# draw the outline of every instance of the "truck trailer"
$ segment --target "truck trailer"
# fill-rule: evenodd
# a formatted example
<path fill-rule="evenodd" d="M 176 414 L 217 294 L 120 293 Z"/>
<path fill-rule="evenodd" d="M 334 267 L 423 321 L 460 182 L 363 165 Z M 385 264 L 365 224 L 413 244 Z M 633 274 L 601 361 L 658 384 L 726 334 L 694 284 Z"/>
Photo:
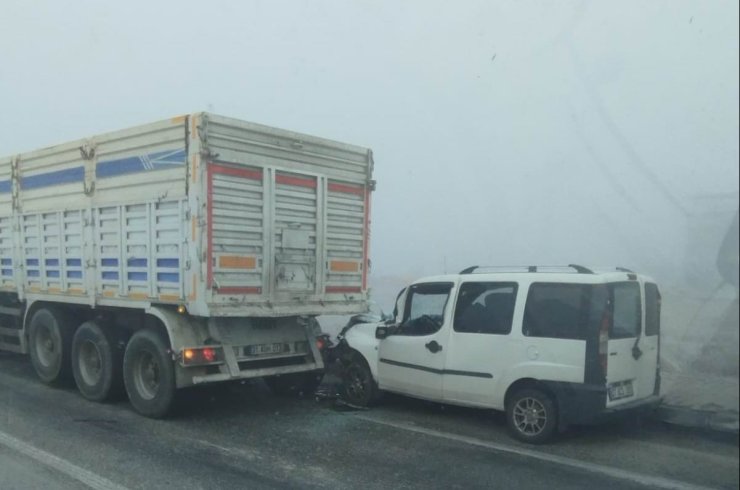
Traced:
<path fill-rule="evenodd" d="M 357 314 L 368 310 L 368 253 L 373 157 L 370 149 L 206 113 L 195 113 L 0 159 L 0 349 L 29 355 L 40 380 L 51 385 L 73 379 L 83 397 L 99 402 L 125 392 L 135 410 L 145 416 L 162 417 L 171 409 L 176 390 L 194 385 L 262 377 L 277 391 L 315 386 L 323 371 L 317 316 L 328 314 Z"/>

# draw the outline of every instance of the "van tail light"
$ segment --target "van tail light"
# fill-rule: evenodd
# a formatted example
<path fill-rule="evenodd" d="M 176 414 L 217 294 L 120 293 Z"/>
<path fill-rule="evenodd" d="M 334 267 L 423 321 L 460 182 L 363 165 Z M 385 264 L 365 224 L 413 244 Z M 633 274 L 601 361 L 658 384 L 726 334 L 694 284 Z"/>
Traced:
<path fill-rule="evenodd" d="M 608 365 L 608 350 L 609 332 L 611 324 L 611 315 L 608 305 L 603 313 L 599 331 L 599 359 L 604 377 L 606 378 Z"/>
<path fill-rule="evenodd" d="M 223 362 L 223 355 L 221 348 L 213 347 L 200 347 L 196 348 L 186 348 L 181 351 L 180 362 L 185 366 L 207 365 L 212 364 L 219 364 Z"/>

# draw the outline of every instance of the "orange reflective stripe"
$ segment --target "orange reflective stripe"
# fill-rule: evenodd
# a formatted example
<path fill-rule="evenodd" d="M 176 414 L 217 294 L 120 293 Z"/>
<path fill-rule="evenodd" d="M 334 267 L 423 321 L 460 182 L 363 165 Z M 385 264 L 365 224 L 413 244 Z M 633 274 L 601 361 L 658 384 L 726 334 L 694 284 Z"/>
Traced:
<path fill-rule="evenodd" d="M 256 257 L 252 256 L 235 256 L 225 255 L 219 257 L 219 267 L 223 268 L 246 269 L 256 269 Z"/>
<path fill-rule="evenodd" d="M 347 261 L 332 260 L 330 263 L 330 271 L 339 272 L 358 272 L 360 269 L 360 264 L 355 261 Z"/>

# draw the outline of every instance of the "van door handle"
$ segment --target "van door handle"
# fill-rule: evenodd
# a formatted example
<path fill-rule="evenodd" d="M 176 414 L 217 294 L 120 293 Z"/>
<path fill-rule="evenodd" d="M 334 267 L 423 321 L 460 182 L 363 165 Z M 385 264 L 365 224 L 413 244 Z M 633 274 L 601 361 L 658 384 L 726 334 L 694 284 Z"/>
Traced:
<path fill-rule="evenodd" d="M 435 353 L 436 353 L 442 350 L 442 346 L 435 341 L 433 340 L 424 345 L 430 352 Z"/>
<path fill-rule="evenodd" d="M 612 352 L 608 355 L 613 356 L 617 356 L 618 354 L 618 352 Z"/>

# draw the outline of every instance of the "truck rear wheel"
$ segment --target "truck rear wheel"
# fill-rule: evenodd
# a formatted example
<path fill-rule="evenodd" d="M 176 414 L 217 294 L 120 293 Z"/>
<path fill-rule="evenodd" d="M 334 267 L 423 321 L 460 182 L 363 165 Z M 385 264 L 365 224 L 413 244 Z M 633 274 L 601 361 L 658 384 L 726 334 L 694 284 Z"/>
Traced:
<path fill-rule="evenodd" d="M 147 417 L 160 418 L 166 415 L 172 406 L 176 389 L 175 384 L 175 374 L 173 362 L 168 352 L 167 344 L 157 332 L 150 330 L 140 330 L 134 334 L 128 343 L 124 354 L 123 367 L 124 384 L 131 404 L 137 412 Z"/>
<path fill-rule="evenodd" d="M 122 393 L 123 384 L 121 372 L 122 368 L 122 353 L 111 334 L 103 330 L 97 323 L 91 321 L 83 323 L 77 330 L 72 341 L 72 370 L 75 382 L 81 394 L 87 399 L 93 401 L 103 401 Z"/>
<path fill-rule="evenodd" d="M 323 379 L 323 372 L 308 372 L 304 373 L 295 373 L 264 378 L 266 384 L 274 394 L 282 396 L 303 395 L 313 395 Z"/>
<path fill-rule="evenodd" d="M 56 384 L 68 379 L 70 372 L 70 356 L 72 333 L 72 327 L 67 315 L 57 308 L 45 307 L 36 311 L 29 322 L 29 342 L 31 362 L 38 376 L 45 384 Z"/>

